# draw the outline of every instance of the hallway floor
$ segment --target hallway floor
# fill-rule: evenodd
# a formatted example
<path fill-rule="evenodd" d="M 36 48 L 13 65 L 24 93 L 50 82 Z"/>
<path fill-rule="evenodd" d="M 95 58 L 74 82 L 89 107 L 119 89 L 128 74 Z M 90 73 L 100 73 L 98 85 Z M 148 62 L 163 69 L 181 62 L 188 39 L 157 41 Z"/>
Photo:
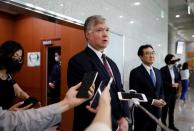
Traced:
<path fill-rule="evenodd" d="M 188 101 L 187 99 L 186 103 L 182 103 L 179 101 L 177 101 L 175 116 L 175 121 L 176 126 L 181 130 L 179 131 L 194 131 L 194 90 L 192 89 L 190 89 L 188 93 Z"/>
<path fill-rule="evenodd" d="M 188 93 L 188 101 L 187 99 L 186 103 L 182 103 L 181 101 L 177 100 L 177 103 L 175 109 L 175 125 L 179 130 L 180 131 L 194 131 L 194 89 L 190 89 Z M 157 131 L 161 131 L 160 127 L 159 129 L 158 127 Z"/>

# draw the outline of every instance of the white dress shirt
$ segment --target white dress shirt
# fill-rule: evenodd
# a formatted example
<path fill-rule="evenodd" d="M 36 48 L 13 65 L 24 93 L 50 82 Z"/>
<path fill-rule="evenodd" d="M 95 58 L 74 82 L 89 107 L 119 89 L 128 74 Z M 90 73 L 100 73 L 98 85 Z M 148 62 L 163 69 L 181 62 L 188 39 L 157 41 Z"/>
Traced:
<path fill-rule="evenodd" d="M 168 65 L 168 69 L 169 69 L 172 81 L 172 84 L 175 84 L 175 76 L 173 67 L 175 66 L 172 65 Z"/>
<path fill-rule="evenodd" d="M 148 66 L 144 64 L 143 65 L 147 71 L 150 76 L 150 70 L 152 70 L 156 81 L 156 78 L 154 70 L 152 66 Z"/>

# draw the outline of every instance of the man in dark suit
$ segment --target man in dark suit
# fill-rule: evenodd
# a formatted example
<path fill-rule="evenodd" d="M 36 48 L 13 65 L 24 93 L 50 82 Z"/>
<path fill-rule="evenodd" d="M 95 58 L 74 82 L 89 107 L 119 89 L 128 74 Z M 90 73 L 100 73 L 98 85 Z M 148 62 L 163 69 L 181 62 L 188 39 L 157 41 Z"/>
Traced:
<path fill-rule="evenodd" d="M 161 70 L 162 77 L 164 84 L 164 92 L 165 100 L 167 103 L 167 104 L 162 110 L 162 119 L 161 117 L 162 122 L 166 125 L 166 121 L 167 113 L 169 114 L 169 128 L 174 130 L 177 131 L 178 131 L 174 124 L 174 112 L 176 101 L 177 94 L 177 90 L 179 85 L 180 77 L 180 75 L 177 68 L 175 66 L 175 62 L 181 60 L 179 59 L 175 59 L 175 56 L 171 54 L 168 54 L 165 58 L 165 60 L 166 66 L 162 67 Z"/>
<path fill-rule="evenodd" d="M 82 79 L 84 73 L 92 71 L 98 71 L 98 76 L 95 84 L 97 88 L 99 84 L 102 81 L 109 81 L 110 77 L 114 77 L 113 83 L 110 88 L 111 101 L 112 123 L 112 127 L 113 131 L 115 131 L 119 125 L 119 131 L 128 131 L 128 123 L 126 118 L 129 116 L 129 110 L 128 103 L 124 102 L 121 102 L 118 98 L 117 92 L 122 91 L 124 91 L 122 86 L 120 73 L 117 67 L 117 66 L 110 58 L 106 57 L 106 59 L 102 58 L 103 54 L 104 54 L 104 50 L 107 46 L 109 41 L 109 28 L 106 22 L 106 19 L 101 16 L 97 15 L 95 15 L 87 18 L 84 25 L 84 31 L 87 42 L 87 47 L 82 51 L 71 58 L 68 64 L 68 86 L 71 87 L 71 85 L 75 85 L 75 83 L 79 83 Z M 82 131 L 91 123 L 93 119 L 95 114 L 94 114 L 90 112 L 86 109 L 86 105 L 89 105 L 89 102 L 87 102 L 83 104 L 74 109 L 74 115 L 73 130 L 76 131 Z"/>
<path fill-rule="evenodd" d="M 140 104 L 153 114 L 155 117 L 160 118 L 160 109 L 166 104 L 164 100 L 163 99 L 163 87 L 162 78 L 159 70 L 153 67 L 152 64 L 154 63 L 155 57 L 155 53 L 152 46 L 150 45 L 141 45 L 138 51 L 138 55 L 140 58 L 142 62 L 142 64 L 130 72 L 130 77 L 129 81 L 130 89 L 134 89 L 135 90 L 139 93 L 141 93 L 145 94 L 148 100 L 148 102 L 144 103 L 140 103 Z M 156 131 L 157 125 L 148 115 L 139 108 L 135 107 L 134 113 L 135 127 L 135 131 Z"/>

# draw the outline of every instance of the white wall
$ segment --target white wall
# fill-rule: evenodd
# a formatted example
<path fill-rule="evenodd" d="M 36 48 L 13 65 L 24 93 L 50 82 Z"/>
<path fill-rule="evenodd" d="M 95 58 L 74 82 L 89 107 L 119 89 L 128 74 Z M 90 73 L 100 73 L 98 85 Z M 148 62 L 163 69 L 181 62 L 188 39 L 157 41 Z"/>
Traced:
<path fill-rule="evenodd" d="M 83 21 L 90 15 L 98 14 L 102 15 L 107 18 L 110 24 L 111 30 L 117 33 L 125 35 L 125 43 L 124 74 L 124 84 L 126 89 L 128 89 L 128 82 L 130 70 L 140 64 L 140 60 L 137 56 L 137 51 L 140 45 L 145 44 L 152 44 L 157 54 L 156 57 L 156 61 L 155 66 L 160 67 L 164 64 L 163 60 L 167 52 L 168 30 L 168 0 L 137 0 L 137 1 L 141 2 L 141 5 L 135 7 L 133 4 L 136 0 L 14 0 L 18 2 L 30 3 L 37 6 L 60 13 L 67 16 Z M 130 21 L 135 21 L 132 25 Z M 63 6 L 59 5 L 63 4 Z"/>

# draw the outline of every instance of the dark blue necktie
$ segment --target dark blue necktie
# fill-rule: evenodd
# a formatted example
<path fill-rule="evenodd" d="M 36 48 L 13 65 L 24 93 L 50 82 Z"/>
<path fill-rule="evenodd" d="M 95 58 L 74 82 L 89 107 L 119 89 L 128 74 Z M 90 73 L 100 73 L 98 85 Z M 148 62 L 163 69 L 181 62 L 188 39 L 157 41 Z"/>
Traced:
<path fill-rule="evenodd" d="M 156 81 L 156 80 L 154 76 L 154 73 L 152 69 L 150 69 L 150 76 L 155 87 Z"/>

